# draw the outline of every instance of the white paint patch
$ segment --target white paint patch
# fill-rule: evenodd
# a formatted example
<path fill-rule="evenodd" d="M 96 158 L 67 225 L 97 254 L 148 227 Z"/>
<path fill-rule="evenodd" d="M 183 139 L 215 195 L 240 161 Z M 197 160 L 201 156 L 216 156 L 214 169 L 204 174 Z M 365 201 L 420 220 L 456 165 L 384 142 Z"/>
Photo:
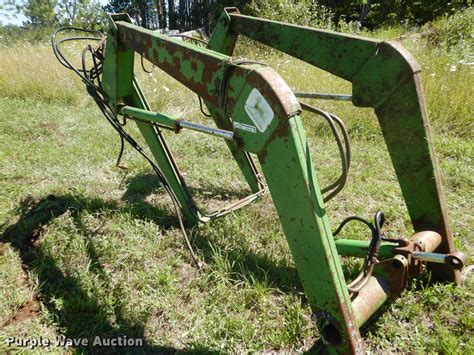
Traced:
<path fill-rule="evenodd" d="M 256 128 L 257 127 L 246 124 L 234 121 L 233 123 L 233 127 L 242 130 L 247 131 L 252 133 L 256 133 Z"/>
<path fill-rule="evenodd" d="M 260 132 L 264 132 L 270 124 L 274 117 L 274 113 L 272 109 L 268 103 L 259 91 L 258 89 L 254 88 L 247 99 L 245 105 L 245 110 Z"/>

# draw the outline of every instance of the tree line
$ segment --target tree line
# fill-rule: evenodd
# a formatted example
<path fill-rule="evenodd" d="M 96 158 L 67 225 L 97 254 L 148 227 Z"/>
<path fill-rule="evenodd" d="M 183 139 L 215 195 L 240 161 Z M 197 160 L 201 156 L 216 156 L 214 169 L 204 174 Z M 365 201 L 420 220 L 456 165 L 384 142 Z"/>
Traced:
<path fill-rule="evenodd" d="M 225 0 L 110 0 L 104 7 L 96 0 L 25 0 L 8 0 L 3 7 L 21 11 L 28 19 L 24 26 L 41 27 L 51 27 L 57 25 L 72 25 L 93 28 L 103 27 L 106 22 L 106 13 L 127 12 L 139 26 L 151 29 L 172 29 L 184 31 L 203 27 L 208 33 L 224 7 L 233 6 L 250 15 L 314 26 L 321 25 L 321 21 L 330 21 L 335 25 L 355 22 L 370 29 L 385 25 L 403 24 L 408 25 L 420 25 L 442 15 L 448 15 L 471 5 L 472 0 L 239 0 L 235 1 Z"/>
<path fill-rule="evenodd" d="M 126 12 L 142 27 L 153 29 L 177 29 L 183 31 L 203 27 L 208 31 L 215 4 L 213 0 L 117 0 L 111 0 L 104 8 L 108 13 L 121 12 Z"/>

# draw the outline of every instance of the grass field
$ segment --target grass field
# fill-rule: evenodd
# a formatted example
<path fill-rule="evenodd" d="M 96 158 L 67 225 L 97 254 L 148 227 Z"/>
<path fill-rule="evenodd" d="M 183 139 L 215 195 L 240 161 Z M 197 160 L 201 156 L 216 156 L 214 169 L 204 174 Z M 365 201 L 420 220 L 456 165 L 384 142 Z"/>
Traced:
<path fill-rule="evenodd" d="M 230 352 L 321 350 L 304 294 L 270 197 L 206 226 L 202 225 L 192 231 L 192 243 L 197 254 L 210 266 L 199 272 L 191 259 L 177 225 L 171 203 L 147 164 L 128 148 L 123 159 L 128 171 L 114 167 L 120 141 L 87 96 L 78 79 L 56 62 L 48 43 L 1 45 L 0 54 L 0 352 L 22 352 L 23 347 L 5 344 L 8 337 L 45 337 L 54 341 L 57 335 L 78 338 L 125 336 L 144 339 L 143 352 L 172 352 L 179 350 Z M 473 189 L 473 111 L 474 82 L 472 42 L 452 48 L 430 46 L 421 34 L 407 33 L 402 42 L 420 62 L 436 148 L 446 192 L 446 199 L 456 247 L 473 257 Z M 361 329 L 370 353 L 401 352 L 474 353 L 473 272 L 465 272 L 463 287 L 432 283 L 428 278 L 412 282 L 401 298 L 389 303 Z M 368 218 L 381 208 L 389 218 L 385 229 L 389 236 L 408 236 L 413 232 L 373 110 L 354 108 L 351 103 L 317 102 L 319 106 L 342 117 L 347 124 L 352 141 L 353 159 L 349 183 L 343 192 L 326 206 L 334 228 L 345 217 L 355 214 Z M 201 205 L 210 208 L 239 198 L 248 191 L 222 141 L 188 131 L 177 135 L 165 134 L 179 165 Z M 271 64 L 295 89 L 350 94 L 349 84 L 288 57 L 258 49 L 245 51 L 241 46 L 238 53 Z M 138 76 L 155 110 L 210 124 L 200 113 L 197 98 L 158 69 L 150 76 L 137 69 Z M 335 145 L 326 126 L 317 117 L 303 116 L 322 186 L 338 175 L 339 164 Z M 392 29 L 371 34 L 376 38 L 396 39 L 403 33 Z M 369 238 L 363 228 L 348 225 L 347 235 L 362 239 Z M 353 259 L 344 260 L 344 270 L 348 278 L 359 266 Z M 88 349 L 76 345 L 67 349 L 50 346 L 51 351 L 75 352 Z M 138 138 L 137 129 L 129 122 L 128 129 Z M 45 348 L 27 351 L 43 352 Z"/>

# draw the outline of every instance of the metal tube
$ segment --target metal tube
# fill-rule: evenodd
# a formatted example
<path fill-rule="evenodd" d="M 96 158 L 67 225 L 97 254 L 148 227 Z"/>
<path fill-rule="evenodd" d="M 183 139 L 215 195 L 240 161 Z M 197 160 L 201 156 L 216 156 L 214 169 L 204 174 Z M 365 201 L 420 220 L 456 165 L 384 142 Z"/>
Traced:
<path fill-rule="evenodd" d="M 352 95 L 342 94 L 334 94 L 320 93 L 298 92 L 294 92 L 294 95 L 298 98 L 303 98 L 316 99 L 327 100 L 348 101 L 352 101 Z"/>
<path fill-rule="evenodd" d="M 344 256 L 358 257 L 363 258 L 367 255 L 367 251 L 369 247 L 370 241 L 355 240 L 349 239 L 338 239 L 334 241 L 339 255 Z M 394 248 L 399 245 L 392 243 L 381 243 L 380 250 L 378 255 L 381 259 L 393 257 L 395 254 Z"/>
<path fill-rule="evenodd" d="M 123 106 L 120 110 L 120 114 L 127 116 L 131 118 L 136 118 L 143 121 L 147 121 L 151 122 L 173 129 L 177 129 L 176 123 L 177 119 L 173 117 L 159 113 L 137 108 L 129 106 Z"/>
<path fill-rule="evenodd" d="M 432 252 L 436 250 L 441 243 L 442 240 L 441 235 L 433 231 L 420 231 L 422 232 L 415 233 L 411 238 L 411 240 L 420 246 L 422 251 L 427 252 Z"/>
<path fill-rule="evenodd" d="M 354 313 L 357 327 L 361 327 L 379 308 L 388 298 L 390 294 L 390 287 L 387 281 L 381 275 L 375 275 L 370 277 L 368 281 L 365 285 L 359 292 L 357 296 L 352 302 L 352 306 Z"/>
<path fill-rule="evenodd" d="M 174 117 L 159 113 L 128 106 L 124 106 L 120 109 L 120 113 L 133 119 L 134 118 L 144 121 L 152 122 L 165 127 L 176 130 L 181 128 L 185 128 L 211 135 L 223 138 L 227 140 L 233 140 L 233 132 L 205 126 L 200 124 L 190 122 L 175 118 Z"/>
<path fill-rule="evenodd" d="M 177 123 L 181 128 L 185 128 L 204 133 L 223 138 L 227 140 L 232 140 L 234 139 L 233 132 L 219 129 L 205 126 L 198 124 L 186 121 L 180 120 L 179 119 Z"/>

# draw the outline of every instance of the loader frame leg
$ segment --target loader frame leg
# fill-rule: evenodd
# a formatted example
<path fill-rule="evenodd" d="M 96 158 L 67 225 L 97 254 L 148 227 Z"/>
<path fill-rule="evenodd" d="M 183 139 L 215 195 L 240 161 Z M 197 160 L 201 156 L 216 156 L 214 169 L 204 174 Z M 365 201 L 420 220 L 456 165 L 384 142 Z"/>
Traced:
<path fill-rule="evenodd" d="M 341 265 L 325 208 L 300 117 L 292 117 L 287 125 L 287 133 L 269 143 L 264 151 L 259 154 L 259 159 L 297 269 L 322 338 L 329 346 L 328 351 L 342 353 L 363 353 L 363 344 L 356 321 Z"/>
<path fill-rule="evenodd" d="M 353 86 L 353 102 L 356 106 L 373 107 L 378 118 L 384 137 L 415 232 L 431 230 L 440 234 L 442 240 L 436 252 L 447 254 L 454 252 L 454 243 L 446 211 L 443 188 L 432 143 L 428 117 L 420 79 L 420 67 L 414 58 L 403 48 L 395 43 L 374 41 L 376 40 L 346 35 L 241 15 L 236 8 L 227 8 L 218 21 L 209 43 L 210 48 L 231 56 L 239 34 L 240 34 L 281 51 L 351 82 Z M 449 281 L 460 284 L 460 272 L 445 265 L 429 264 L 435 279 Z"/>

